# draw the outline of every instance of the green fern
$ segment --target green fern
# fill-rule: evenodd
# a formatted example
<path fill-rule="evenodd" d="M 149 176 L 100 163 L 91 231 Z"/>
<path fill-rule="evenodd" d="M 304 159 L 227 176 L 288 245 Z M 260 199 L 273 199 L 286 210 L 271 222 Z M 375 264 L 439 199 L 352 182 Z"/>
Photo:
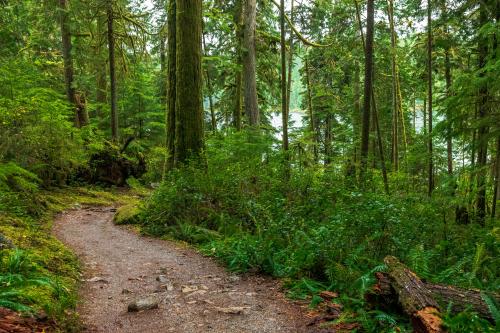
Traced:
<path fill-rule="evenodd" d="M 493 299 L 483 292 L 481 295 L 482 298 L 487 305 L 489 310 L 492 315 L 496 325 L 499 329 L 500 323 L 500 310 Z"/>

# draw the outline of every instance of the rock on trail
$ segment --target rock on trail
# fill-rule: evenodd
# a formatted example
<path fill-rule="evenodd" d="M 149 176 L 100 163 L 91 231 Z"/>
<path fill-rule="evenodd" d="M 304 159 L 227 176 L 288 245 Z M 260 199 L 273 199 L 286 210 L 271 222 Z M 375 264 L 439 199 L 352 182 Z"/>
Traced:
<path fill-rule="evenodd" d="M 79 208 L 62 214 L 55 220 L 53 233 L 78 254 L 84 265 L 84 276 L 81 289 L 81 303 L 78 310 L 85 326 L 85 332 L 119 333 L 160 332 L 195 333 L 208 332 L 223 333 L 311 332 L 306 330 L 305 310 L 287 300 L 281 292 L 278 283 L 268 278 L 253 276 L 238 277 L 227 272 L 213 260 L 202 256 L 192 249 L 182 247 L 175 243 L 141 236 L 123 227 L 115 226 L 112 222 L 115 209 L 111 208 Z"/>

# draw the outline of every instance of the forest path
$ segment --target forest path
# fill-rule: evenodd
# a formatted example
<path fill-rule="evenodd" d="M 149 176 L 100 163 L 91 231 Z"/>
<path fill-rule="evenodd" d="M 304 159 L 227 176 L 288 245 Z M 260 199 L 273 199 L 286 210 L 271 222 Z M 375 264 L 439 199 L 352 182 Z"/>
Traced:
<path fill-rule="evenodd" d="M 78 310 L 85 326 L 84 332 L 156 333 L 171 332 L 187 333 L 214 332 L 220 333 L 269 332 L 306 332 L 304 310 L 299 306 L 288 301 L 280 291 L 278 282 L 265 277 L 232 275 L 210 258 L 204 257 L 193 250 L 172 242 L 140 236 L 127 228 L 114 225 L 112 221 L 115 208 L 90 207 L 65 212 L 56 219 L 53 230 L 54 234 L 77 253 L 84 265 L 84 280 L 81 287 L 81 303 Z M 159 308 L 136 312 L 128 312 L 127 307 L 132 301 L 148 297 L 147 302 L 159 302 Z"/>

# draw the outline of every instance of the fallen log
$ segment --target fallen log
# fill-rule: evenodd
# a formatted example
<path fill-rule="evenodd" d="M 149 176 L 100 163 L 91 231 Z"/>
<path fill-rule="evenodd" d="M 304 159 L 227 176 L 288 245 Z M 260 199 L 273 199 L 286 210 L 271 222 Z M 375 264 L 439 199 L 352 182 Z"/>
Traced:
<path fill-rule="evenodd" d="M 405 313 L 410 317 L 415 333 L 440 333 L 445 332 L 442 326 L 442 321 L 439 315 L 440 311 L 439 305 L 434 299 L 432 294 L 417 275 L 411 271 L 394 257 L 389 256 L 383 259 L 388 268 L 388 274 L 390 285 L 396 293 L 399 304 Z"/>
<path fill-rule="evenodd" d="M 443 310 L 451 305 L 450 309 L 452 314 L 456 314 L 470 308 L 481 317 L 493 323 L 494 319 L 492 314 L 488 306 L 482 296 L 482 291 L 475 289 L 466 289 L 450 286 L 422 281 L 424 285 L 430 292 L 432 296 L 438 303 Z M 391 284 L 391 279 L 387 273 L 376 272 L 376 276 L 377 282 L 370 292 L 366 296 L 368 302 L 372 304 L 383 304 L 390 309 L 395 305 L 397 299 L 397 295 Z M 500 296 L 497 294 L 488 294 L 498 305 L 500 302 Z"/>

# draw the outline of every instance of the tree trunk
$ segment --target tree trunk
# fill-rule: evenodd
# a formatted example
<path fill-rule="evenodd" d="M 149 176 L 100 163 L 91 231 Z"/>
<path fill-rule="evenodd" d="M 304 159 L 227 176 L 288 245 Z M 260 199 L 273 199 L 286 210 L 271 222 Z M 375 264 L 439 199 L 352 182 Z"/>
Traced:
<path fill-rule="evenodd" d="M 480 126 L 479 126 L 477 139 L 478 145 L 477 168 L 478 168 L 477 181 L 477 189 L 478 189 L 476 201 L 477 216 L 477 220 L 481 225 L 485 225 L 486 207 L 486 171 L 487 159 L 488 137 L 488 127 L 485 121 L 488 111 L 488 88 L 486 82 L 482 82 L 479 91 L 479 109 L 478 118 Z M 478 45 L 479 53 L 478 57 L 479 63 L 478 65 L 479 69 L 483 69 L 486 65 L 488 53 L 488 38 L 480 35 Z M 480 9 L 479 28 L 483 27 L 487 22 L 488 20 L 486 4 L 482 1 L 480 4 Z M 484 72 L 480 71 L 479 77 L 484 77 Z"/>
<path fill-rule="evenodd" d="M 449 175 L 453 175 L 453 149 L 452 136 L 451 113 L 447 110 L 447 119 L 448 123 L 446 136 L 447 148 L 447 170 Z M 448 48 L 445 52 L 445 71 L 446 89 L 446 93 L 447 97 L 451 96 L 450 89 L 451 91 L 451 72 L 450 53 Z"/>
<path fill-rule="evenodd" d="M 113 1 L 109 1 L 107 8 L 107 21 L 108 29 L 107 33 L 108 41 L 109 63 L 110 86 L 111 100 L 111 123 L 112 141 L 118 141 L 118 125 L 117 102 L 116 80 L 115 67 L 115 42 L 113 30 Z"/>
<path fill-rule="evenodd" d="M 427 33 L 428 37 L 427 46 L 427 64 L 428 86 L 428 106 L 429 128 L 428 151 L 429 156 L 428 171 L 428 196 L 431 196 L 434 188 L 434 176 L 433 153 L 433 125 L 432 123 L 433 119 L 432 108 L 433 92 L 432 88 L 433 84 L 432 77 L 432 43 L 433 45 L 432 36 L 432 24 L 431 15 L 432 11 L 431 4 L 431 0 L 427 0 Z"/>
<path fill-rule="evenodd" d="M 331 163 L 332 151 L 332 143 L 333 139 L 332 130 L 332 115 L 329 111 L 326 116 L 325 123 L 325 140 L 324 144 L 325 160 L 325 165 L 330 165 Z"/>
<path fill-rule="evenodd" d="M 72 47 L 70 27 L 69 16 L 68 0 L 59 0 L 60 10 L 61 11 L 60 20 L 62 43 L 62 50 L 64 65 L 64 75 L 65 79 L 66 93 L 69 103 L 72 104 L 75 111 L 74 122 L 76 127 L 81 127 L 88 124 L 88 115 L 83 103 L 79 104 L 76 90 L 74 86 L 74 73 L 72 53 Z"/>
<path fill-rule="evenodd" d="M 392 102 L 393 106 L 392 129 L 392 141 L 391 158 L 393 167 L 393 171 L 399 171 L 399 112 L 400 114 L 399 106 L 399 102 L 397 78 L 398 74 L 397 72 L 396 51 L 396 40 L 394 24 L 393 17 L 393 4 L 392 0 L 388 0 L 388 16 L 391 34 L 391 60 L 392 82 Z"/>
<path fill-rule="evenodd" d="M 373 104 L 373 114 L 374 126 L 377 133 L 377 139 L 379 151 L 382 172 L 385 192 L 389 195 L 389 188 L 385 158 L 384 150 L 381 132 L 379 124 L 378 113 L 376 102 L 376 98 L 374 88 L 372 83 L 371 86 L 370 97 Z M 355 7 L 356 11 L 356 16 L 360 32 L 360 35 L 364 52 L 366 53 L 366 45 L 362 27 L 360 12 L 359 7 L 357 0 L 354 0 Z M 374 76 L 374 72 L 372 69 L 372 81 Z M 366 90 L 366 83 L 365 88 Z"/>
<path fill-rule="evenodd" d="M 405 313 L 410 316 L 415 333 L 432 333 L 445 332 L 441 326 L 442 321 L 439 315 L 439 306 L 433 298 L 432 294 L 418 277 L 394 257 L 389 256 L 383 259 L 388 268 L 388 273 L 391 285 L 398 296 L 398 301 Z"/>
<path fill-rule="evenodd" d="M 163 28 L 160 32 L 159 56 L 160 60 L 160 99 L 162 106 L 166 108 L 167 98 L 167 53 L 166 49 L 167 43 L 167 34 Z"/>
<path fill-rule="evenodd" d="M 176 65 L 177 67 L 176 60 L 177 56 L 176 52 L 177 48 L 176 45 L 176 15 L 177 9 L 176 0 L 170 0 L 169 3 L 167 21 L 168 26 L 167 27 L 168 31 L 167 42 L 168 51 L 167 72 L 168 77 L 167 82 L 167 102 L 166 137 L 167 135 L 166 142 L 168 155 L 166 162 L 166 170 L 171 170 L 174 166 L 175 147 L 176 127 Z"/>
<path fill-rule="evenodd" d="M 97 19 L 97 33 L 96 50 L 95 54 L 96 58 L 95 68 L 96 82 L 96 99 L 97 105 L 96 109 L 97 117 L 101 120 L 104 116 L 103 107 L 107 104 L 107 87 L 106 66 L 105 53 L 103 53 L 101 36 L 104 36 L 106 29 L 105 24 L 106 26 L 105 15 L 100 15 Z"/>
<path fill-rule="evenodd" d="M 235 76 L 235 91 L 233 115 L 233 125 L 237 131 L 240 131 L 242 127 L 242 109 L 243 105 L 242 98 L 242 72 L 243 64 L 242 55 L 243 33 L 243 5 L 242 0 L 236 0 L 234 17 L 233 21 L 235 25 L 236 45 L 236 60 L 238 65 L 237 70 Z"/>
<path fill-rule="evenodd" d="M 293 68 L 294 46 L 294 33 L 292 28 L 290 28 L 289 47 L 288 59 L 287 86 L 286 94 L 287 98 L 287 111 L 288 119 L 290 113 L 291 105 L 290 107 L 291 101 L 292 80 Z M 290 19 L 292 23 L 294 23 L 294 0 L 291 0 L 291 10 Z M 286 47 L 285 50 L 286 52 Z"/>
<path fill-rule="evenodd" d="M 318 142 L 316 132 L 315 117 L 313 109 L 312 97 L 311 78 L 310 67 L 308 57 L 306 53 L 305 60 L 305 67 L 307 87 L 307 99 L 308 103 L 309 123 L 313 146 L 313 151 L 314 161 L 318 163 Z"/>
<path fill-rule="evenodd" d="M 255 127 L 259 125 L 260 121 L 260 117 L 258 104 L 256 80 L 256 0 L 246 0 L 245 4 L 244 19 L 244 36 L 243 40 L 244 44 L 243 57 L 243 61 L 244 75 L 243 79 L 244 83 L 244 91 L 245 113 L 248 118 L 249 125 Z"/>
<path fill-rule="evenodd" d="M 288 106 L 287 85 L 287 77 L 286 58 L 285 17 L 285 1 L 281 0 L 280 15 L 280 26 L 281 48 L 281 100 L 282 122 L 282 141 L 283 149 L 285 157 L 285 172 L 288 176 L 288 152 L 289 148 L 288 129 Z M 291 48 L 289 52 L 292 52 Z"/>
<path fill-rule="evenodd" d="M 353 156 L 354 160 L 354 164 L 356 164 L 358 159 L 357 152 L 357 148 L 360 143 L 359 139 L 360 137 L 359 133 L 360 133 L 361 116 L 360 95 L 360 68 L 359 63 L 357 60 L 355 63 L 353 91 L 354 99 L 354 103 L 353 121 L 352 119 L 353 125 L 353 138 L 354 143 L 353 145 L 354 149 Z"/>
<path fill-rule="evenodd" d="M 432 298 L 438 302 L 443 308 L 447 308 L 451 303 L 451 313 L 456 314 L 465 310 L 470 307 L 481 317 L 493 322 L 494 318 L 488 306 L 484 301 L 481 290 L 471 289 L 466 289 L 421 281 L 424 287 L 429 291 Z M 391 308 L 398 296 L 392 285 L 393 281 L 387 273 L 376 272 L 376 276 L 377 282 L 369 293 L 366 294 L 366 298 L 369 303 Z M 500 300 L 499 294 L 488 294 L 488 297 L 492 298 L 498 303 Z M 409 273 L 416 277 L 415 273 L 408 270 Z"/>
<path fill-rule="evenodd" d="M 202 56 L 202 0 L 176 0 L 176 92 L 175 111 L 176 121 L 174 166 L 179 166 L 192 158 L 198 159 L 203 149 L 203 117 L 202 94 L 202 70 L 201 66 Z"/>
<path fill-rule="evenodd" d="M 365 71 L 364 96 L 362 126 L 361 149 L 361 168 L 360 173 L 361 181 L 364 182 L 365 173 L 367 168 L 368 151 L 369 143 L 370 116 L 371 108 L 372 89 L 373 89 L 372 83 L 373 71 L 373 49 L 374 27 L 374 0 L 367 0 L 367 23 L 366 32 L 365 55 Z"/>
<path fill-rule="evenodd" d="M 498 196 L 498 192 L 500 187 L 500 138 L 497 138 L 496 157 L 494 167 L 494 173 L 495 171 L 494 180 L 494 186 L 492 202 L 491 217 L 494 220 L 496 217 L 496 209 Z"/>
<path fill-rule="evenodd" d="M 207 87 L 208 93 L 209 105 L 211 121 L 211 128 L 214 134 L 216 133 L 217 129 L 217 124 L 215 112 L 213 104 L 213 98 L 212 96 L 213 92 L 211 83 L 211 79 L 209 69 L 209 65 L 208 63 L 205 72 Z M 206 49 L 205 33 L 202 34 L 203 42 L 203 49 L 205 53 L 206 56 L 209 56 L 208 52 Z"/>

